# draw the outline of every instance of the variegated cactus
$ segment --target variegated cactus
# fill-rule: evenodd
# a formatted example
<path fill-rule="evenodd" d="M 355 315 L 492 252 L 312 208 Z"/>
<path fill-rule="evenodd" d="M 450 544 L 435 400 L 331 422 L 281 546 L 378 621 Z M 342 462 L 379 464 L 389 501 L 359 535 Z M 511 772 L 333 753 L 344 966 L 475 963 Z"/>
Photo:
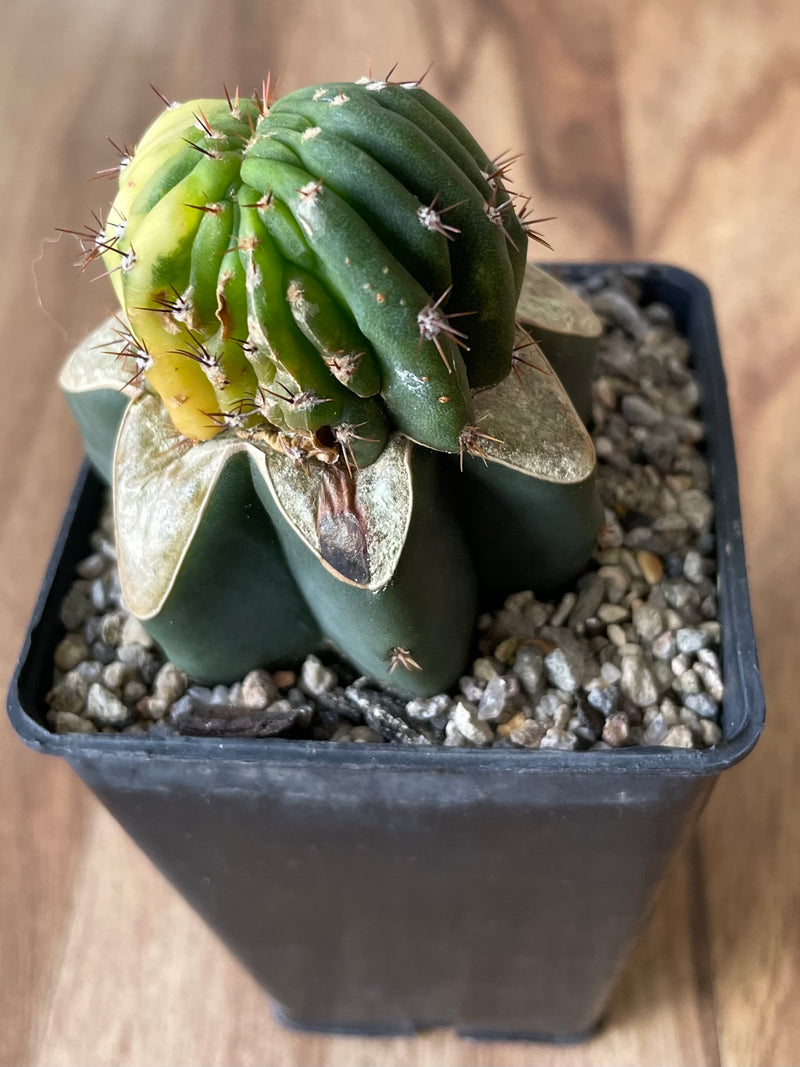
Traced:
<path fill-rule="evenodd" d="M 88 261 L 103 258 L 122 309 L 71 355 L 60 378 L 97 470 L 113 484 L 120 573 L 125 600 L 175 662 L 201 681 L 229 681 L 255 666 L 294 661 L 326 637 L 361 670 L 404 695 L 429 694 L 450 685 L 465 666 L 477 608 L 522 587 L 546 593 L 575 576 L 589 559 L 600 519 L 593 447 L 574 405 L 587 415 L 592 358 L 600 324 L 576 296 L 525 260 L 528 237 L 540 238 L 504 185 L 508 163 L 489 160 L 457 118 L 417 84 L 364 79 L 360 82 L 316 85 L 269 103 L 267 95 L 169 105 L 119 167 L 119 191 L 104 226 L 81 235 Z"/>

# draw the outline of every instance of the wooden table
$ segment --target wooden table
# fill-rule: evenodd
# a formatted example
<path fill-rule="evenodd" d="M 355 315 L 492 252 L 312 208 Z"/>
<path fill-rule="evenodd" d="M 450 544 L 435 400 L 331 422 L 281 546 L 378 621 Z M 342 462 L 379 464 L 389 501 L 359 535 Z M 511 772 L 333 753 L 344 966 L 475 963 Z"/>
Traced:
<path fill-rule="evenodd" d="M 132 144 L 159 107 L 148 81 L 174 99 L 220 94 L 222 82 L 251 91 L 270 68 L 286 91 L 318 79 L 356 78 L 371 61 L 380 74 L 399 59 L 399 74 L 413 78 L 435 60 L 427 84 L 464 118 L 490 152 L 521 149 L 517 185 L 533 194 L 538 214 L 559 216 L 547 229 L 559 258 L 638 257 L 672 261 L 700 273 L 712 286 L 721 328 L 736 434 L 753 602 L 770 722 L 754 755 L 724 777 L 697 833 L 674 868 L 655 915 L 627 970 L 604 1032 L 582 1048 L 466 1044 L 443 1030 L 411 1040 L 360 1040 L 296 1035 L 275 1025 L 263 994 L 62 764 L 25 751 L 3 723 L 0 758 L 0 1063 L 8 1065 L 523 1065 L 793 1065 L 800 1062 L 800 828 L 798 824 L 798 711 L 800 468 L 800 301 L 800 29 L 793 0 L 596 0 L 397 0 L 387 5 L 299 0 L 282 8 L 271 2 L 5 0 L 0 15 L 0 194 L 3 253 L 0 262 L 3 378 L 0 555 L 7 578 L 0 604 L 0 675 L 8 678 L 80 455 L 79 440 L 53 381 L 67 347 L 110 306 L 110 287 L 75 279 L 72 242 L 52 243 L 55 226 L 79 226 L 111 198 L 111 185 L 84 179 L 116 161 L 106 137 Z"/>

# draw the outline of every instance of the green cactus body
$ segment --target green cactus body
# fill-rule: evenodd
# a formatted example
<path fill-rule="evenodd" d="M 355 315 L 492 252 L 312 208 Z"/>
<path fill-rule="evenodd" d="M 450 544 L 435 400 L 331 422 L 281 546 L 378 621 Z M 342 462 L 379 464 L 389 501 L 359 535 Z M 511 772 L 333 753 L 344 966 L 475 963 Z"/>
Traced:
<path fill-rule="evenodd" d="M 557 592 L 584 567 L 595 546 L 602 510 L 596 489 L 596 462 L 593 444 L 558 377 L 541 354 L 529 353 L 519 372 L 493 388 L 475 397 L 481 435 L 475 455 L 465 457 L 461 485 L 463 523 L 477 571 L 481 604 L 496 605 L 515 590 L 532 589 L 542 598 Z"/>
<path fill-rule="evenodd" d="M 520 248 L 508 235 L 512 212 L 497 212 L 498 203 L 510 204 L 500 181 L 488 181 L 458 137 L 418 100 L 402 102 L 404 90 L 346 85 L 292 94 L 272 106 L 202 100 L 169 110 L 151 127 L 125 169 L 106 233 L 105 257 L 132 332 L 153 361 L 146 374 L 181 434 L 203 441 L 230 427 L 243 412 L 279 431 L 337 438 L 337 426 L 379 425 L 375 406 L 349 402 L 337 385 L 363 399 L 379 394 L 393 422 L 412 438 L 436 449 L 458 452 L 461 432 L 472 419 L 470 388 L 495 383 L 508 373 Z M 316 287 L 318 318 L 295 314 L 287 294 L 297 293 L 289 267 L 307 272 L 305 290 Z M 387 437 L 383 431 L 372 448 L 359 447 L 358 463 L 374 461 Z M 237 255 L 245 271 L 230 261 Z"/>
<path fill-rule="evenodd" d="M 306 118 L 276 111 L 270 115 L 270 128 L 263 142 L 254 146 L 251 155 L 256 158 L 263 153 L 269 155 L 277 143 L 290 149 L 296 157 L 295 164 L 307 171 L 311 179 L 322 181 L 354 210 L 427 293 L 443 293 L 452 283 L 448 241 L 442 238 L 448 233 L 431 229 L 422 224 L 410 225 L 422 205 L 417 197 L 385 167 L 366 151 L 337 134 L 314 125 Z M 284 127 L 285 122 L 304 127 L 301 131 Z"/>
<path fill-rule="evenodd" d="M 307 120 L 310 129 L 322 128 L 351 142 L 392 172 L 418 199 L 415 223 L 438 228 L 444 223 L 458 231 L 458 253 L 450 256 L 453 288 L 447 307 L 449 313 L 463 316 L 457 329 L 465 334 L 464 355 L 472 388 L 482 388 L 500 380 L 510 371 L 510 354 L 513 337 L 513 313 L 517 294 L 515 274 L 509 252 L 524 259 L 525 241 L 519 251 L 510 244 L 504 225 L 504 212 L 495 212 L 495 191 L 481 178 L 484 188 L 480 190 L 439 143 L 447 140 L 445 129 L 429 133 L 403 114 L 381 104 L 383 91 L 371 92 L 364 86 L 328 84 L 290 94 L 275 104 L 267 120 L 280 121 L 284 113 Z"/>
<path fill-rule="evenodd" d="M 343 314 L 339 337 L 333 336 L 333 324 L 322 322 L 323 336 L 301 327 L 303 292 L 298 292 L 297 269 L 284 263 L 277 247 L 253 207 L 242 206 L 241 240 L 246 247 L 242 254 L 246 262 L 246 285 L 251 341 L 268 368 L 278 369 L 269 392 L 273 399 L 268 419 L 282 429 L 313 435 L 324 427 L 333 427 L 334 437 L 342 427 L 357 426 L 367 427 L 367 437 L 360 441 L 355 457 L 359 465 L 372 463 L 381 452 L 389 431 L 377 400 L 361 397 L 338 379 L 315 343 L 326 345 L 339 339 L 349 324 Z M 362 352 L 355 329 L 350 329 L 350 347 Z M 245 186 L 239 195 L 246 200 L 254 194 Z M 332 336 L 325 336 L 326 324 Z"/>
<path fill-rule="evenodd" d="M 374 85 L 379 103 L 402 114 L 420 126 L 434 142 L 444 147 L 447 153 L 472 181 L 492 211 L 486 211 L 496 223 L 502 222 L 510 248 L 507 249 L 513 270 L 516 293 L 520 291 L 525 273 L 527 237 L 516 212 L 510 209 L 512 202 L 502 182 L 503 166 L 490 160 L 474 138 L 459 120 L 435 98 L 413 83 L 407 86 L 367 81 L 366 86 Z"/>
<path fill-rule="evenodd" d="M 321 354 L 326 365 L 335 378 L 359 397 L 373 396 L 380 391 L 381 378 L 380 369 L 375 356 L 363 335 L 324 285 L 312 274 L 290 263 L 284 270 L 284 284 L 288 305 L 298 327 Z"/>
<path fill-rule="evenodd" d="M 322 631 L 343 651 L 358 669 L 405 696 L 429 694 L 450 687 L 464 670 L 475 614 L 475 575 L 462 532 L 452 512 L 435 453 L 412 445 L 398 434 L 393 438 L 391 463 L 385 462 L 384 489 L 391 487 L 389 499 L 383 502 L 391 514 L 383 520 L 388 542 L 370 554 L 376 538 L 367 537 L 369 506 L 347 506 L 334 491 L 335 502 L 317 513 L 314 533 L 301 539 L 288 511 L 287 500 L 268 477 L 253 477 L 263 503 L 273 521 L 290 566 Z M 378 557 L 378 566 L 365 563 L 369 554 Z M 373 468 L 358 475 L 358 479 L 370 478 Z M 263 458 L 256 465 L 263 470 Z"/>
<path fill-rule="evenodd" d="M 260 179 L 282 197 L 304 229 L 309 246 L 314 250 L 330 284 L 336 286 L 338 298 L 349 306 L 363 335 L 368 339 L 380 363 L 383 398 L 398 428 L 414 440 L 443 451 L 458 452 L 461 431 L 472 419 L 471 395 L 462 359 L 441 323 L 444 318 L 419 284 L 395 260 L 360 216 L 332 191 L 295 166 L 261 156 L 247 160 L 242 170 L 249 180 Z"/>
<path fill-rule="evenodd" d="M 453 115 L 417 85 L 370 81 L 311 86 L 267 106 L 263 101 L 197 101 L 165 110 L 121 169 L 119 193 L 89 259 L 103 253 L 123 314 L 100 329 L 68 359 L 61 380 L 95 466 L 114 487 L 120 577 L 126 602 L 176 663 L 203 681 L 229 681 L 254 666 L 297 662 L 325 635 L 362 671 L 404 696 L 430 694 L 451 684 L 466 665 L 477 603 L 485 604 L 519 588 L 548 592 L 574 576 L 588 560 L 600 520 L 592 445 L 559 380 L 526 334 L 515 333 L 517 295 L 527 329 L 551 357 L 574 402 L 585 412 L 597 322 L 574 296 L 525 262 L 527 235 L 502 180 L 507 165 L 491 161 Z"/>

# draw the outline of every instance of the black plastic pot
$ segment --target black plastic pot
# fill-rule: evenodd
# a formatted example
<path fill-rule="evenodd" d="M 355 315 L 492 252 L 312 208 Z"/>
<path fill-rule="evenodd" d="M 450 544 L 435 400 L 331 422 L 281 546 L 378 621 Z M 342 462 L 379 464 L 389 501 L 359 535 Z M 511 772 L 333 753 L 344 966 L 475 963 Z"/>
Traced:
<path fill-rule="evenodd" d="M 763 726 L 764 708 L 747 589 L 735 461 L 725 385 L 709 294 L 702 282 L 679 269 L 641 266 L 647 296 L 669 303 L 690 340 L 702 393 L 716 505 L 725 694 L 722 741 L 711 751 L 640 748 L 588 754 L 556 751 L 427 749 L 294 741 L 51 734 L 44 725 L 54 646 L 62 635 L 57 612 L 96 521 L 101 490 L 93 475 L 82 473 L 66 516 L 10 691 L 10 718 L 24 742 L 64 757 L 160 868 L 265 986 L 285 1020 L 304 1028 L 365 1033 L 401 1033 L 446 1024 L 467 1035 L 572 1040 L 587 1036 L 597 1025 L 627 950 L 650 909 L 671 857 L 691 829 L 721 771 L 740 760 L 754 745 Z M 576 279 L 598 267 L 569 265 L 563 275 Z"/>

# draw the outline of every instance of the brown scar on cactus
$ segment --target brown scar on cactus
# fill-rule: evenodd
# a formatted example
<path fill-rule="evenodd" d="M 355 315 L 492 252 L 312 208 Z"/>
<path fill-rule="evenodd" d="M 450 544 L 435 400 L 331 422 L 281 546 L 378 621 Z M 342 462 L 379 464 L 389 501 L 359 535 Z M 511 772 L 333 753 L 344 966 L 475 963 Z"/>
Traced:
<path fill-rule="evenodd" d="M 346 579 L 361 585 L 367 585 L 371 579 L 366 521 L 356 501 L 354 480 L 347 471 L 335 466 L 323 468 L 317 511 L 316 524 L 321 559 Z"/>

